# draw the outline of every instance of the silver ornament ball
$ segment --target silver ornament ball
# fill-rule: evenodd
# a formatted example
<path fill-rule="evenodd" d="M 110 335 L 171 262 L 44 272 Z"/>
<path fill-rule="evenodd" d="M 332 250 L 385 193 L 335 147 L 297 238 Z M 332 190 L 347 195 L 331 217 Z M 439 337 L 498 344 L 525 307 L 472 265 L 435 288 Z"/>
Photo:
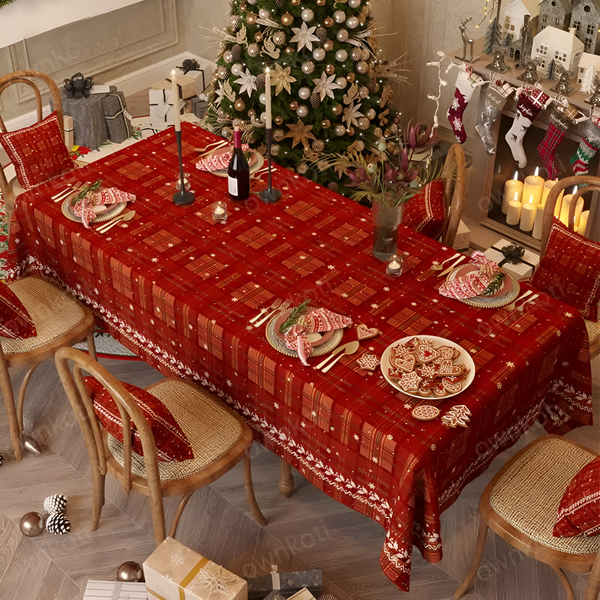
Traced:
<path fill-rule="evenodd" d="M 247 0 L 248 4 L 255 5 L 257 2 L 257 0 Z"/>
<path fill-rule="evenodd" d="M 217 70 L 217 74 L 220 79 L 227 79 L 229 75 L 229 69 L 223 66 L 219 66 Z"/>
<path fill-rule="evenodd" d="M 224 61 L 229 64 L 233 62 L 233 56 L 232 52 L 228 50 L 224 52 L 223 57 Z"/>
<path fill-rule="evenodd" d="M 350 54 L 351 57 L 353 61 L 357 61 L 361 60 L 361 56 L 362 54 L 361 49 L 357 48 L 353 48 Z"/>
<path fill-rule="evenodd" d="M 367 130 L 370 126 L 370 122 L 368 118 L 364 117 L 360 117 L 358 120 L 358 125 L 359 129 L 363 130 Z"/>
<path fill-rule="evenodd" d="M 242 65 L 238 63 L 235 64 L 231 66 L 231 73 L 236 76 L 240 76 L 244 71 Z"/>
<path fill-rule="evenodd" d="M 370 53 L 368 49 L 362 49 L 361 52 L 361 59 L 365 61 L 368 61 L 370 57 Z"/>
<path fill-rule="evenodd" d="M 320 61 L 324 60 L 326 56 L 326 51 L 322 48 L 316 48 L 313 52 L 313 56 L 314 60 L 319 61 Z"/>
<path fill-rule="evenodd" d="M 347 60 L 348 58 L 348 52 L 344 49 L 338 49 L 336 52 L 335 56 L 337 61 L 339 62 L 343 62 Z"/>
<path fill-rule="evenodd" d="M 277 144 L 272 144 L 271 149 L 271 154 L 275 156 L 279 154 L 280 150 L 280 146 Z"/>
<path fill-rule="evenodd" d="M 296 171 L 297 169 L 298 174 L 303 175 L 308 171 L 308 165 L 305 163 L 300 163 L 297 167 Z"/>
<path fill-rule="evenodd" d="M 357 17 L 353 16 L 350 16 L 346 21 L 346 26 L 350 29 L 354 29 L 359 26 L 359 21 Z"/>
<path fill-rule="evenodd" d="M 348 0 L 348 4 L 349 8 L 355 9 L 358 8 L 361 4 L 361 0 Z"/>
<path fill-rule="evenodd" d="M 362 99 L 367 98 L 369 95 L 369 89 L 365 86 L 361 86 L 359 90 L 359 94 Z"/>
<path fill-rule="evenodd" d="M 304 105 L 300 105 L 296 111 L 299 118 L 305 118 L 309 115 L 309 111 L 308 107 Z"/>
<path fill-rule="evenodd" d="M 360 61 L 356 63 L 355 67 L 355 71 L 359 74 L 366 74 L 368 70 L 368 64 L 364 61 Z"/>
<path fill-rule="evenodd" d="M 314 18 L 314 12 L 311 8 L 307 8 L 303 10 L 302 9 L 301 16 L 302 20 L 306 22 L 311 22 Z"/>
<path fill-rule="evenodd" d="M 142 567 L 136 562 L 132 561 L 126 561 L 118 567 L 117 572 L 117 581 L 126 582 L 144 582 L 144 575 Z"/>
<path fill-rule="evenodd" d="M 263 8 L 261 8 L 258 14 L 260 19 L 267 19 L 270 17 L 271 13 L 271 11 L 267 9 Z"/>
<path fill-rule="evenodd" d="M 256 44 L 250 44 L 248 47 L 248 52 L 249 56 L 253 57 L 257 57 L 258 56 L 260 51 L 258 45 Z"/>
<path fill-rule="evenodd" d="M 348 82 L 347 82 L 346 78 L 342 77 L 337 77 L 335 80 L 336 85 L 342 90 L 346 88 Z"/>
<path fill-rule="evenodd" d="M 281 31 L 277 31 L 273 36 L 273 42 L 278 46 L 283 46 L 286 42 L 287 41 L 287 37 L 285 33 Z"/>
<path fill-rule="evenodd" d="M 341 124 L 337 124 L 335 127 L 335 134 L 339 137 L 345 136 L 346 130 L 345 126 Z"/>
<path fill-rule="evenodd" d="M 283 140 L 285 135 L 285 132 L 281 129 L 275 129 L 273 132 L 273 140 L 277 142 L 279 142 Z"/>
<path fill-rule="evenodd" d="M 345 29 L 340 29 L 336 34 L 336 38 L 338 41 L 343 43 L 347 41 L 349 37 L 349 32 Z"/>
<path fill-rule="evenodd" d="M 310 61 L 306 61 L 301 65 L 301 69 L 304 74 L 309 75 L 313 73 L 315 68 L 314 62 Z"/>
<path fill-rule="evenodd" d="M 369 108 L 365 114 L 366 117 L 371 120 L 375 119 L 376 115 L 376 111 L 372 108 Z"/>
<path fill-rule="evenodd" d="M 29 512 L 22 517 L 19 524 L 21 533 L 27 537 L 34 537 L 41 534 L 44 530 L 44 517 L 40 514 L 36 512 Z"/>
<path fill-rule="evenodd" d="M 333 17 L 334 21 L 339 24 L 344 23 L 346 19 L 346 15 L 344 11 L 340 10 L 338 10 L 334 12 Z"/>
<path fill-rule="evenodd" d="M 309 99 L 311 94 L 311 90 L 307 87 L 303 87 L 299 89 L 298 94 L 298 95 L 301 99 L 305 100 Z"/>
<path fill-rule="evenodd" d="M 259 98 L 259 102 L 264 105 L 266 104 L 266 95 L 264 92 L 260 94 Z"/>

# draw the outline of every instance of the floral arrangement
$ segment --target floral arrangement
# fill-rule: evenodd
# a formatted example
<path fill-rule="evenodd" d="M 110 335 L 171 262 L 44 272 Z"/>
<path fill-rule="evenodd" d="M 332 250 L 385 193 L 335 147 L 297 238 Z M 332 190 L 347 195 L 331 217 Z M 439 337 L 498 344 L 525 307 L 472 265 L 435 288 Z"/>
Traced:
<path fill-rule="evenodd" d="M 341 180 L 345 175 L 348 180 L 343 183 L 351 191 L 346 195 L 358 202 L 375 202 L 386 207 L 395 207 L 406 202 L 426 184 L 440 176 L 442 167 L 431 163 L 430 157 L 431 152 L 438 139 L 430 127 L 423 128 L 420 124 L 413 125 L 409 123 L 404 140 L 399 133 L 396 139 L 382 138 L 369 154 L 351 150 L 344 154 L 329 154 L 316 161 L 316 166 L 322 171 L 333 167 Z"/>

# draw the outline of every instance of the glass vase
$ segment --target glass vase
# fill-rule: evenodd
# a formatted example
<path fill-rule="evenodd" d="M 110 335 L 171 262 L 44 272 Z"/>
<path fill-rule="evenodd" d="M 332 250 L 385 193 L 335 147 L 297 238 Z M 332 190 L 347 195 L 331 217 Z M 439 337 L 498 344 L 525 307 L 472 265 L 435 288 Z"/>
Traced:
<path fill-rule="evenodd" d="M 397 253 L 398 227 L 402 221 L 404 209 L 404 204 L 394 207 L 385 207 L 375 202 L 372 204 L 372 211 L 374 228 L 373 249 L 373 255 L 378 259 L 385 262 L 389 261 L 390 257 Z"/>

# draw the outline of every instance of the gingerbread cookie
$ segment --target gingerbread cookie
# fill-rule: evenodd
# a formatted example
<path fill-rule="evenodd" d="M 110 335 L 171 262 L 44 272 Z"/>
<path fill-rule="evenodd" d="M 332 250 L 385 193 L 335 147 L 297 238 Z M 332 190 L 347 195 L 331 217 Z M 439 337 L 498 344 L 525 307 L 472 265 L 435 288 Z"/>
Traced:
<path fill-rule="evenodd" d="M 379 358 L 373 354 L 366 353 L 356 360 L 358 364 L 360 369 L 368 370 L 373 371 L 379 366 L 380 362 Z"/>
<path fill-rule="evenodd" d="M 427 421 L 432 420 L 438 417 L 440 413 L 440 411 L 437 407 L 429 405 L 422 405 L 414 408 L 411 413 L 414 418 L 418 420 Z"/>
<path fill-rule="evenodd" d="M 365 340 L 373 338 L 380 335 L 381 331 L 376 328 L 368 328 L 366 325 L 361 323 L 356 328 L 357 335 L 357 339 L 359 342 Z"/>

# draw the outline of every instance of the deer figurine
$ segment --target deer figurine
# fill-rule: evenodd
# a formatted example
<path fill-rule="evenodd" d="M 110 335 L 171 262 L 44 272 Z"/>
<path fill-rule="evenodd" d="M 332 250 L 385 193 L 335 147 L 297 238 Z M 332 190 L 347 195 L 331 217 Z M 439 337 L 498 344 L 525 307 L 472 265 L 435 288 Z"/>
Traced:
<path fill-rule="evenodd" d="M 463 42 L 463 55 L 460 59 L 470 63 L 474 61 L 473 52 L 473 48 L 474 40 L 468 37 L 466 33 L 467 24 L 472 20 L 472 17 L 461 21 L 459 28 Z M 469 48 L 469 52 L 470 56 L 467 59 L 467 48 Z"/>

